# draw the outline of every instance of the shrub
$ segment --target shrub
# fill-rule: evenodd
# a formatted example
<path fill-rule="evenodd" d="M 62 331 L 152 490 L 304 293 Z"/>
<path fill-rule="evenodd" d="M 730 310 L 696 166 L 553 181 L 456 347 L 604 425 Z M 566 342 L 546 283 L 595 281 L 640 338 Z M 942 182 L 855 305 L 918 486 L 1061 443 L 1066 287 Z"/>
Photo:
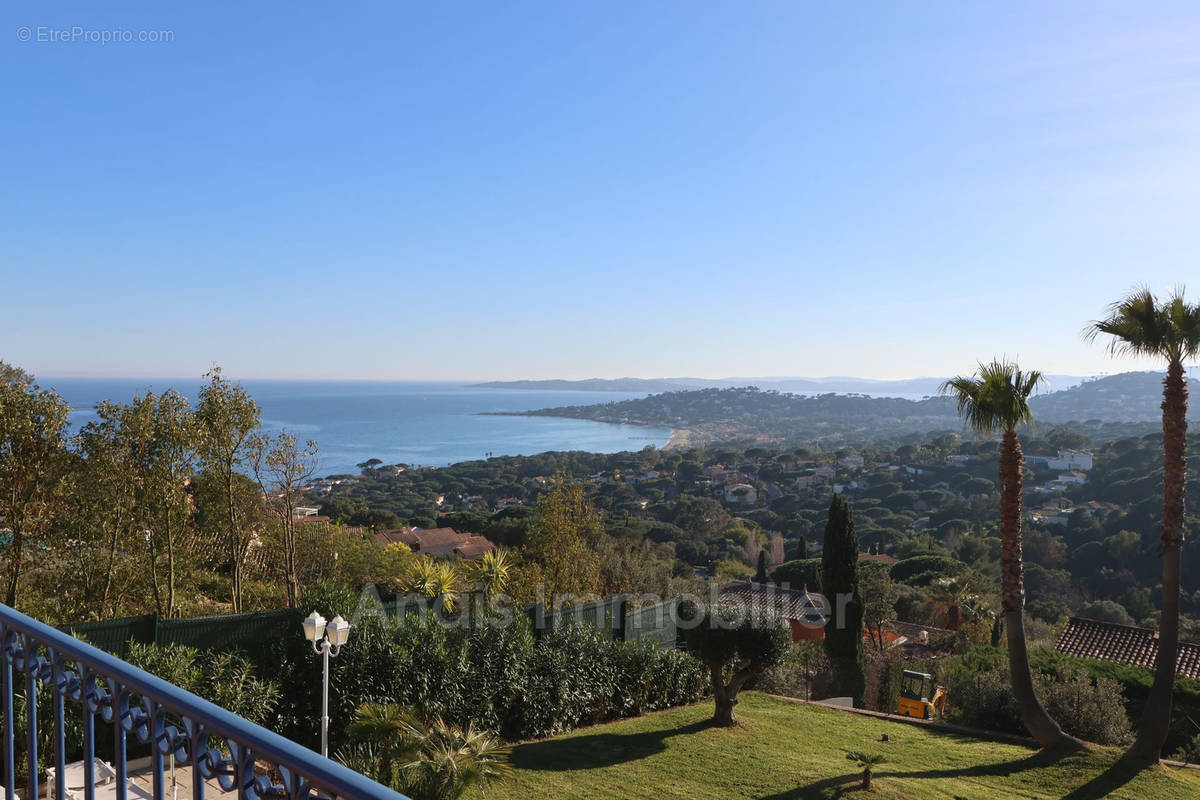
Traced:
<path fill-rule="evenodd" d="M 349 642 L 331 663 L 331 748 L 346 746 L 345 727 L 364 703 L 390 703 L 415 709 L 424 719 L 444 719 L 448 724 L 498 732 L 511 740 L 549 735 L 599 721 L 692 702 L 701 698 L 706 674 L 698 661 L 688 654 L 654 645 L 614 642 L 610 633 L 587 625 L 564 625 L 536 641 L 527 619 L 519 613 L 514 621 L 484 620 L 469 628 L 446 625 L 434 615 L 412 613 L 397 621 L 369 611 L 356 616 Z M 276 675 L 286 690 L 271 726 L 295 741 L 312 745 L 319 731 L 313 721 L 319 719 L 321 659 L 299 634 L 299 611 L 294 630 L 289 626 L 261 649 L 261 666 Z M 341 598 L 342 605 L 304 604 L 327 616 L 338 612 L 350 617 L 349 598 Z"/>
<path fill-rule="evenodd" d="M 1065 667 L 1057 673 L 1036 672 L 1034 678 L 1038 696 L 1049 714 L 1058 721 L 1066 732 L 1092 742 L 1108 745 L 1124 744 L 1131 740 L 1132 731 L 1119 684 L 1115 681 L 1092 677 L 1079 668 Z M 1013 699 L 1006 663 L 994 667 L 993 653 L 983 653 L 982 657 L 953 659 L 942 665 L 938 675 L 949 691 L 949 717 L 968 726 L 1019 734 L 1026 733 Z M 982 670 L 972 669 L 972 661 L 976 666 L 985 662 L 990 668 Z"/>
<path fill-rule="evenodd" d="M 1190 764 L 1200 763 L 1200 734 L 1198 734 L 1173 753 L 1170 757 L 1171 759 Z"/>
<path fill-rule="evenodd" d="M 281 692 L 279 685 L 272 681 L 258 678 L 250 661 L 238 652 L 202 652 L 194 648 L 175 644 L 161 646 L 131 642 L 127 661 L 136 666 L 253 722 L 261 724 L 271 715 L 280 700 Z"/>
<path fill-rule="evenodd" d="M 1078 616 L 1116 624 L 1133 626 L 1135 622 L 1126 609 L 1121 605 L 1111 600 L 1100 600 L 1083 606 L 1077 611 Z"/>
<path fill-rule="evenodd" d="M 1133 739 L 1132 728 L 1128 717 L 1124 712 L 1124 700 L 1118 683 L 1101 678 L 1092 678 L 1081 669 L 1072 669 L 1055 678 L 1040 673 L 1041 680 L 1037 682 L 1040 697 L 1047 712 L 1061 724 L 1066 731 L 1085 740 L 1108 745 L 1126 744 Z"/>

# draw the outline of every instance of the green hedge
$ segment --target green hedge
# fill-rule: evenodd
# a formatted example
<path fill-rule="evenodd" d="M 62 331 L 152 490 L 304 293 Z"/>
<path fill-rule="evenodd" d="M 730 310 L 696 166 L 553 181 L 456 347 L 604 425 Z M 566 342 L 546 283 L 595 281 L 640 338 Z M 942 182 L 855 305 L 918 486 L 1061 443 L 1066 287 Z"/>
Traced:
<path fill-rule="evenodd" d="M 697 701 L 707 689 L 707 675 L 700 662 L 687 653 L 650 644 L 615 642 L 609 631 L 598 631 L 590 626 L 568 625 L 535 640 L 528 619 L 518 612 L 511 621 L 494 620 L 468 628 L 446 626 L 433 616 L 410 614 L 398 621 L 369 613 L 357 619 L 348 644 L 331 663 L 331 749 L 345 743 L 344 728 L 358 706 L 365 701 L 394 702 L 465 727 L 467 723 L 495 731 L 512 740 L 545 736 L 586 724 Z M 294 620 L 255 652 L 262 670 L 274 677 L 282 688 L 282 696 L 268 727 L 310 747 L 318 738 L 321 660 L 300 634 L 300 613 Z M 328 618 L 337 612 L 349 617 L 354 607 L 344 596 L 306 597 L 302 608 L 315 608 Z"/>

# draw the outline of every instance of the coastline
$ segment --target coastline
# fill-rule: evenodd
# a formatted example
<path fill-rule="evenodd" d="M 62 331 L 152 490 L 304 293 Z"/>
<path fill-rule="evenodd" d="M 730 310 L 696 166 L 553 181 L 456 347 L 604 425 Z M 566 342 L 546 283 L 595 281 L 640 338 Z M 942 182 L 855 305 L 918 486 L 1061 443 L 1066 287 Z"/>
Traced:
<path fill-rule="evenodd" d="M 669 440 L 661 449 L 665 451 L 672 450 L 682 450 L 689 449 L 695 446 L 693 432 L 688 429 L 682 428 L 677 429 L 673 428 Z"/>

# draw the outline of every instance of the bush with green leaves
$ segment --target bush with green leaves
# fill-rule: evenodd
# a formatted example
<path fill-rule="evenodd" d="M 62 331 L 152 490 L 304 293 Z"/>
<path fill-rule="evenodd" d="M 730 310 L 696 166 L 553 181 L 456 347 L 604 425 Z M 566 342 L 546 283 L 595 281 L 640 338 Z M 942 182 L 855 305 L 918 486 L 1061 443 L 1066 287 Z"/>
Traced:
<path fill-rule="evenodd" d="M 1132 737 L 1132 729 L 1125 707 L 1120 685 L 1116 681 L 1092 677 L 1079 668 L 1067 667 L 1055 674 L 1036 672 L 1034 678 L 1037 694 L 1047 711 L 1071 735 L 1100 744 L 1117 745 L 1128 743 Z M 947 687 L 949 698 L 949 718 L 972 727 L 1023 734 L 1024 728 L 1015 705 L 1006 667 L 978 670 L 953 660 L 939 667 L 939 678 Z"/>
<path fill-rule="evenodd" d="M 209 652 L 175 644 L 161 646 L 131 642 L 127 661 L 133 665 L 220 706 L 252 722 L 261 724 L 273 713 L 282 694 L 277 682 L 258 677 L 251 662 L 238 652 Z"/>
<path fill-rule="evenodd" d="M 563 626 L 535 640 L 529 621 L 519 613 L 512 620 L 501 617 L 478 621 L 470 627 L 447 622 L 436 615 L 411 613 L 398 620 L 364 609 L 355 615 L 357 600 L 342 593 L 306 594 L 302 609 L 315 609 L 328 618 L 339 613 L 356 621 L 348 643 L 331 662 L 331 748 L 347 745 L 345 729 L 359 707 L 366 703 L 390 703 L 414 709 L 425 719 L 442 718 L 451 724 L 496 732 L 511 740 L 544 736 L 600 721 L 693 702 L 704 695 L 706 676 L 703 666 L 691 655 L 651 643 L 616 642 L 609 633 L 586 625 Z M 270 727 L 299 742 L 315 746 L 318 733 L 321 661 L 301 634 L 299 611 L 294 623 L 260 649 L 261 669 L 270 669 L 286 689 Z"/>
<path fill-rule="evenodd" d="M 1200 763 L 1200 734 L 1198 734 L 1177 750 L 1171 754 L 1170 759 L 1190 764 L 1195 764 Z"/>

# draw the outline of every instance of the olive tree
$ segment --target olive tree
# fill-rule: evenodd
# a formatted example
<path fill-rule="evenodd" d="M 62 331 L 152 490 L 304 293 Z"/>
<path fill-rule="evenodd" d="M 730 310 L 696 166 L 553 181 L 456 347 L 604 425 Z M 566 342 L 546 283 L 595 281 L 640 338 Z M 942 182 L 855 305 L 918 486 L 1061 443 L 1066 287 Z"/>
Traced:
<path fill-rule="evenodd" d="M 726 604 L 707 609 L 693 604 L 685 604 L 680 610 L 680 625 L 685 628 L 685 636 L 689 650 L 709 668 L 715 702 L 714 723 L 723 726 L 735 725 L 734 707 L 737 703 L 737 695 L 747 682 L 765 670 L 782 663 L 790 645 L 790 637 L 784 623 L 778 616 L 761 610 Z"/>

